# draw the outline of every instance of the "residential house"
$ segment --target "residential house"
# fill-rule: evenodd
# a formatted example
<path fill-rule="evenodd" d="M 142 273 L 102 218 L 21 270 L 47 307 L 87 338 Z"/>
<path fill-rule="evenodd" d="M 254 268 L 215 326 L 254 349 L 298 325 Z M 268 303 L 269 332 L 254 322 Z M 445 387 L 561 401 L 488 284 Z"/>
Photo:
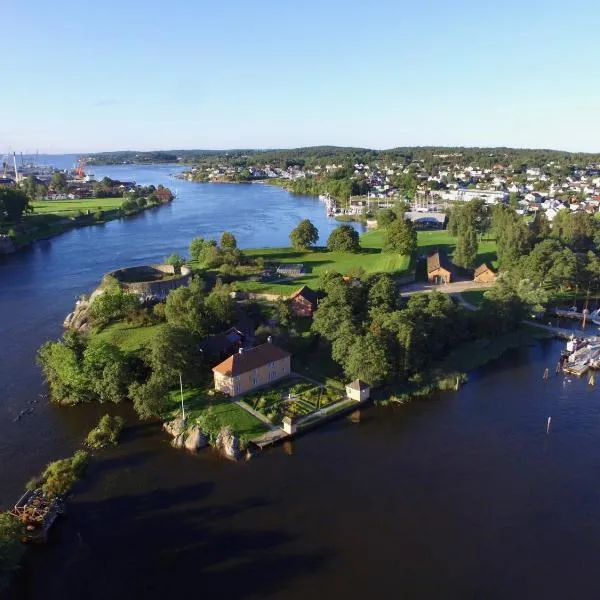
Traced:
<path fill-rule="evenodd" d="M 233 354 L 228 358 L 213 368 L 215 389 L 231 396 L 243 394 L 253 389 L 273 382 L 289 375 L 290 371 L 291 354 L 269 342 L 250 349 L 240 348 L 238 352 Z"/>
<path fill-rule="evenodd" d="M 290 297 L 291 309 L 292 313 L 296 316 L 303 317 L 307 317 L 312 316 L 316 309 L 320 296 L 320 294 L 305 285 L 296 292 Z"/>
<path fill-rule="evenodd" d="M 427 278 L 430 283 L 438 284 L 451 283 L 453 275 L 452 266 L 446 255 L 443 251 L 436 251 L 427 257 Z"/>
<path fill-rule="evenodd" d="M 244 335 L 238 328 L 232 327 L 227 330 L 218 334 L 210 336 L 203 340 L 200 345 L 200 349 L 205 357 L 214 357 L 221 360 L 230 355 L 239 351 L 239 348 L 243 346 L 245 339 Z"/>
<path fill-rule="evenodd" d="M 488 283 L 496 281 L 497 276 L 495 272 L 491 268 L 488 264 L 484 263 L 475 268 L 473 282 L 484 283 Z"/>

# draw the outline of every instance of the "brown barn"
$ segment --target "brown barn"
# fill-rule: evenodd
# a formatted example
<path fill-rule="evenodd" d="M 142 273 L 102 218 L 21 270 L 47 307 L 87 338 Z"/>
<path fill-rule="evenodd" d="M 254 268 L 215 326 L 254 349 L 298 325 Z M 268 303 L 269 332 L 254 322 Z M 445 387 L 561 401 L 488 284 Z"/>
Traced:
<path fill-rule="evenodd" d="M 497 276 L 495 272 L 491 268 L 488 264 L 484 263 L 475 268 L 473 282 L 484 283 L 490 283 L 496 281 Z"/>
<path fill-rule="evenodd" d="M 319 297 L 319 293 L 304 285 L 301 289 L 296 292 L 290 297 L 292 313 L 296 316 L 311 316 L 317 308 Z"/>
<path fill-rule="evenodd" d="M 427 257 L 427 278 L 430 283 L 438 284 L 451 283 L 453 275 L 452 270 L 452 266 L 444 252 L 440 251 L 436 251 Z"/>

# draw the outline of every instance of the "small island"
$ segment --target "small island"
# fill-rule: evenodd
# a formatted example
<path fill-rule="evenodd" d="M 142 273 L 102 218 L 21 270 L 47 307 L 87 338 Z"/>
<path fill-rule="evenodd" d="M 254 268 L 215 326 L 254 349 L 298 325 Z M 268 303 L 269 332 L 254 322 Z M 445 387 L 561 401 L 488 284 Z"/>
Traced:
<path fill-rule="evenodd" d="M 210 444 L 232 460 L 353 410 L 367 400 L 382 404 L 400 403 L 441 390 L 456 390 L 466 379 L 469 371 L 508 350 L 552 334 L 530 322 L 530 313 L 542 310 L 550 298 L 543 288 L 498 275 L 499 265 L 507 263 L 512 241 L 499 235 L 509 227 L 519 228 L 520 218 L 508 209 L 475 202 L 455 208 L 447 230 L 417 230 L 400 202 L 386 216 L 386 224 L 361 236 L 349 225 L 340 225 L 328 237 L 324 246 L 317 246 L 319 231 L 305 219 L 290 233 L 290 248 L 240 250 L 232 233 L 224 232 L 219 241 L 197 238 L 190 243 L 188 258 L 172 254 L 163 265 L 119 269 L 105 276 L 91 298 L 82 298 L 65 322 L 66 331 L 61 341 L 45 343 L 38 354 L 54 400 L 63 404 L 132 401 L 140 419 L 161 419 L 174 447 L 197 451 Z M 485 229 L 473 244 L 468 223 Z"/>

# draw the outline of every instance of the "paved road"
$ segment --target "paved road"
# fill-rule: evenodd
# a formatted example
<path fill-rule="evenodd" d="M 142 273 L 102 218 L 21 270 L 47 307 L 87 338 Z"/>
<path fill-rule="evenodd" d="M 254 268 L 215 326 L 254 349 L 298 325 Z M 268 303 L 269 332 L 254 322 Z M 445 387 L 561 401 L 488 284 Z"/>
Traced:
<path fill-rule="evenodd" d="M 426 292 L 437 291 L 448 294 L 458 294 L 462 292 L 469 291 L 484 290 L 488 289 L 494 285 L 493 283 L 482 283 L 471 281 L 456 281 L 456 282 L 438 285 L 427 282 L 417 282 L 401 287 L 401 295 L 410 295 L 421 292 Z"/>

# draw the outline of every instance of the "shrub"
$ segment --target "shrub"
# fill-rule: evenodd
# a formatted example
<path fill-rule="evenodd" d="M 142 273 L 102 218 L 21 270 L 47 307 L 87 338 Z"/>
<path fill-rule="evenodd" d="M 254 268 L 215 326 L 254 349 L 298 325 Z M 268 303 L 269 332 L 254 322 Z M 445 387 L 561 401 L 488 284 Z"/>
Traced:
<path fill-rule="evenodd" d="M 49 463 L 42 475 L 29 481 L 27 485 L 30 490 L 30 486 L 41 487 L 43 492 L 47 497 L 52 498 L 66 494 L 81 477 L 83 475 L 89 459 L 88 453 L 82 450 L 78 450 L 71 458 L 62 459 Z"/>
<path fill-rule="evenodd" d="M 21 541 L 22 531 L 22 527 L 18 519 L 6 512 L 0 514 L 0 594 L 8 585 L 13 572 L 17 569 L 25 551 L 25 548 Z"/>
<path fill-rule="evenodd" d="M 87 447 L 98 449 L 111 445 L 115 447 L 118 443 L 118 439 L 125 423 L 124 419 L 120 416 L 112 417 L 106 413 L 100 420 L 97 426 L 90 431 L 84 442 Z"/>

